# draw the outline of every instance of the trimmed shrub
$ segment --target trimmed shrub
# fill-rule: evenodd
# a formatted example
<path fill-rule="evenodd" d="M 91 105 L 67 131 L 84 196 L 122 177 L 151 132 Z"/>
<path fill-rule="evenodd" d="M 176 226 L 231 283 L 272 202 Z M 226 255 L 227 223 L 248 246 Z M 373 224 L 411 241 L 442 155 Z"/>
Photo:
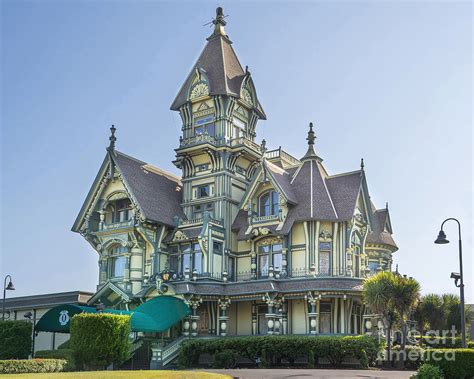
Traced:
<path fill-rule="evenodd" d="M 442 370 L 446 379 L 457 379 L 470 378 L 474 377 L 474 350 L 470 349 L 426 349 L 424 352 L 424 360 L 425 362 L 438 367 Z"/>
<path fill-rule="evenodd" d="M 29 321 L 13 320 L 7 320 L 1 321 L 0 319 L 0 360 L 7 359 L 26 359 L 30 355 L 32 347 L 32 325 Z"/>
<path fill-rule="evenodd" d="M 474 341 L 471 341 L 467 342 L 467 348 L 469 348 L 474 349 Z"/>
<path fill-rule="evenodd" d="M 69 339 L 63 343 L 56 348 L 60 350 L 63 349 L 70 349 L 70 339 Z"/>
<path fill-rule="evenodd" d="M 419 346 L 413 345 L 405 345 L 405 352 L 403 357 L 400 351 L 400 346 L 396 346 L 392 347 L 392 360 L 394 363 L 398 361 L 398 359 L 404 359 L 405 364 L 405 368 L 412 369 L 416 369 L 422 364 L 423 356 L 424 349 L 420 348 Z"/>
<path fill-rule="evenodd" d="M 74 316 L 71 321 L 70 333 L 71 331 L 70 345 L 74 352 L 75 362 L 78 368 L 85 367 L 89 369 L 104 369 L 111 364 L 119 365 L 126 361 L 130 356 L 131 343 L 129 339 L 130 329 L 130 316 L 100 313 L 96 314 L 82 313 Z"/>
<path fill-rule="evenodd" d="M 417 371 L 418 372 L 414 375 L 410 377 L 413 379 L 443 379 L 443 375 L 442 371 L 439 367 L 428 364 L 424 363 L 426 364 L 421 365 Z"/>
<path fill-rule="evenodd" d="M 254 336 L 250 337 L 229 337 L 207 340 L 188 340 L 181 345 L 178 357 L 178 367 L 183 368 L 197 367 L 200 355 L 205 353 L 215 356 L 216 353 L 223 352 L 228 350 L 233 351 L 236 356 L 250 359 L 259 367 L 271 367 L 274 362 L 288 361 L 292 366 L 297 358 L 307 358 L 309 367 L 314 366 L 319 358 L 325 358 L 334 366 L 341 366 L 344 359 L 349 358 L 354 358 L 358 360 L 360 366 L 365 367 L 375 364 L 378 354 L 383 347 L 377 338 L 369 336 Z"/>
<path fill-rule="evenodd" d="M 49 373 L 65 371 L 64 370 L 67 364 L 66 360 L 54 359 L 34 359 L 30 360 L 0 360 L 0 374 L 41 373 Z"/>
<path fill-rule="evenodd" d="M 50 359 L 59 359 L 67 361 L 67 365 L 65 368 L 66 371 L 71 371 L 75 370 L 75 365 L 74 352 L 72 349 L 68 349 L 62 348 L 64 349 L 52 350 L 43 350 L 35 352 L 35 358 Z"/>
<path fill-rule="evenodd" d="M 216 352 L 213 357 L 213 367 L 216 368 L 223 368 L 227 369 L 235 367 L 237 357 L 236 353 L 232 350 L 225 350 L 220 352 Z"/>

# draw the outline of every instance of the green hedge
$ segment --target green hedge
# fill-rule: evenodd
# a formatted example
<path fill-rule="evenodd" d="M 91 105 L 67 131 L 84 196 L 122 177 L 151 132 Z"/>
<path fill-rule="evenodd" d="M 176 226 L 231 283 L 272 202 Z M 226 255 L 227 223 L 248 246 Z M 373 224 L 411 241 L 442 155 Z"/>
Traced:
<path fill-rule="evenodd" d="M 414 375 L 410 377 L 413 379 L 443 379 L 443 374 L 441 369 L 437 366 L 430 365 L 425 363 L 425 364 L 421 365 L 417 371 L 418 372 Z"/>
<path fill-rule="evenodd" d="M 422 364 L 424 349 L 418 346 L 406 345 L 404 356 L 401 357 L 400 346 L 394 346 L 391 351 L 392 357 L 392 361 L 395 365 L 399 358 L 403 358 L 405 362 L 405 368 L 412 369 L 416 369 Z"/>
<path fill-rule="evenodd" d="M 64 371 L 67 364 L 66 360 L 54 359 L 34 359 L 30 360 L 0 360 L 0 374 L 30 373 L 46 373 L 59 372 Z"/>
<path fill-rule="evenodd" d="M 447 348 L 451 349 L 456 348 L 461 348 L 462 346 L 462 341 L 461 337 L 448 337 L 442 338 L 444 337 L 428 336 L 423 336 L 423 342 L 422 340 L 423 347 L 438 348 Z"/>
<path fill-rule="evenodd" d="M 59 359 L 67 361 L 67 365 L 65 368 L 66 371 L 71 371 L 75 370 L 76 366 L 75 367 L 74 351 L 71 349 L 62 348 L 64 349 L 52 350 L 43 350 L 35 352 L 35 358 L 50 359 Z"/>
<path fill-rule="evenodd" d="M 457 379 L 470 378 L 474 377 L 474 349 L 426 349 L 424 352 L 424 362 L 439 367 L 443 372 L 446 379 Z"/>
<path fill-rule="evenodd" d="M 250 337 L 229 337 L 207 340 L 189 340 L 182 344 L 178 358 L 178 366 L 182 368 L 188 368 L 197 366 L 200 354 L 209 353 L 215 357 L 218 352 L 229 351 L 238 356 L 255 361 L 259 359 L 261 367 L 270 367 L 283 359 L 294 365 L 295 359 L 307 357 L 309 366 L 316 364 L 319 358 L 326 358 L 332 366 L 340 367 L 344 359 L 352 357 L 359 361 L 359 365 L 366 368 L 370 365 L 374 365 L 382 346 L 378 339 L 370 336 L 254 336 Z M 232 358 L 230 352 L 224 357 L 218 356 L 218 365 L 222 365 L 222 361 L 231 362 Z"/>
<path fill-rule="evenodd" d="M 123 315 L 106 314 L 102 313 L 94 314 L 82 313 L 74 316 L 71 321 L 70 334 L 70 346 L 74 352 L 76 365 L 80 368 L 85 367 L 89 369 L 103 369 L 111 364 L 118 365 L 126 361 L 130 356 L 131 344 L 129 338 L 130 330 L 130 317 Z"/>
<path fill-rule="evenodd" d="M 29 321 L 11 320 L 0 320 L 0 360 L 7 359 L 26 359 L 30 355 L 32 346 L 32 325 Z"/>

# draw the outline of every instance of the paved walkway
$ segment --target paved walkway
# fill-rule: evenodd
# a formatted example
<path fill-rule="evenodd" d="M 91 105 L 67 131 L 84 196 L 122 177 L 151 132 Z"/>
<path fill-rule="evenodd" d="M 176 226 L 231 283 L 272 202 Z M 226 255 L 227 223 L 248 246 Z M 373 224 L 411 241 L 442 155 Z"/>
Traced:
<path fill-rule="evenodd" d="M 372 369 L 368 370 L 354 370 L 344 369 L 340 370 L 330 369 L 244 369 L 216 370 L 208 369 L 205 371 L 227 374 L 239 379 L 265 379 L 269 378 L 274 379 L 308 379 L 312 378 L 325 379 L 335 378 L 344 379 L 362 378 L 371 379 L 408 379 L 415 371 L 385 371 Z"/>

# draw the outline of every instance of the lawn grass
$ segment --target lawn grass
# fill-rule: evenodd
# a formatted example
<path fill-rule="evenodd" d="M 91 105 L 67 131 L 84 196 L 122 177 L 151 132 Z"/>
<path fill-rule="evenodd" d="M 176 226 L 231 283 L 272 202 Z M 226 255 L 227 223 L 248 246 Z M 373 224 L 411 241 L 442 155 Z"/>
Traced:
<path fill-rule="evenodd" d="M 199 379 L 203 378 L 208 379 L 231 379 L 232 377 L 227 375 L 198 371 L 182 371 L 160 370 L 144 370 L 142 371 L 105 371 L 83 372 L 51 373 L 23 374 L 10 374 L 0 375 L 3 378 L 36 379 L 44 378 L 61 379 L 135 379 Z"/>

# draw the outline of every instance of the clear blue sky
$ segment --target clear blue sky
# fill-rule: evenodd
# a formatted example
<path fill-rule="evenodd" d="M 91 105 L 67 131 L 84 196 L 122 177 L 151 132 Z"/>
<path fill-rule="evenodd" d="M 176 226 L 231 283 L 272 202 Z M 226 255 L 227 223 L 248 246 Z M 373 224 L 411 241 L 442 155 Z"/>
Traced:
<path fill-rule="evenodd" d="M 69 231 L 103 158 L 111 124 L 117 125 L 118 150 L 177 173 L 172 163 L 180 132 L 180 118 L 168 108 L 212 30 L 202 25 L 211 20 L 218 4 L 229 15 L 226 29 L 243 65 L 249 65 L 268 120 L 258 124 L 258 138 L 266 138 L 270 147 L 282 146 L 297 157 L 305 153 L 308 121 L 315 122 L 317 135 L 316 149 L 331 174 L 358 169 L 360 158 L 364 156 L 370 193 L 377 207 L 389 202 L 395 238 L 401 249 L 393 256 L 401 271 L 419 279 L 423 292 L 458 292 L 448 275 L 458 270 L 457 243 L 443 246 L 433 245 L 441 220 L 452 215 L 463 221 L 464 235 L 466 291 L 468 300 L 474 303 L 472 245 L 472 11 L 470 2 L 256 2 L 48 1 L 3 0 L 2 5 L 2 199 L 1 272 L 13 274 L 17 295 L 81 289 L 94 291 L 98 276 L 97 255 L 83 238 Z M 457 238 L 455 225 L 446 226 L 447 235 L 454 243 Z"/>

